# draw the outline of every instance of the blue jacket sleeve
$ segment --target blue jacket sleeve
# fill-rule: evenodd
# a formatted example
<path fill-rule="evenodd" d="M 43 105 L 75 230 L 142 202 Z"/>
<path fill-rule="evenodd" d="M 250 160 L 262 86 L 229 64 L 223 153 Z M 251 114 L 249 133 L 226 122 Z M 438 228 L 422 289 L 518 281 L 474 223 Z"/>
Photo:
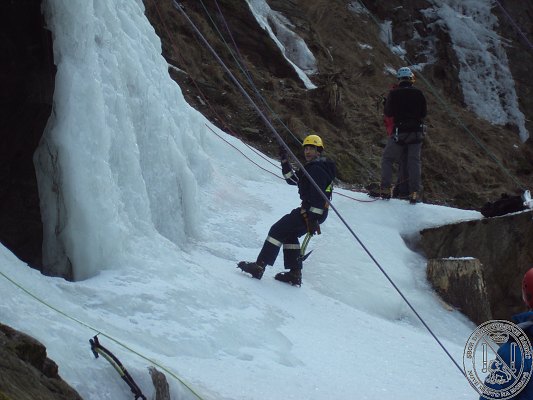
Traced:
<path fill-rule="evenodd" d="M 283 176 L 288 184 L 293 185 L 297 185 L 298 183 L 298 177 L 294 170 L 289 162 L 289 161 L 286 160 L 282 162 L 282 172 Z"/>
<path fill-rule="evenodd" d="M 306 185 L 301 187 L 301 194 L 302 204 L 307 210 L 307 215 L 310 221 L 322 220 L 326 210 L 325 211 L 326 202 L 323 197 L 321 192 L 316 189 L 312 183 L 306 180 Z M 317 162 L 311 164 L 306 167 L 307 172 L 316 183 L 319 188 L 325 193 L 327 188 L 331 183 L 333 178 L 327 170 Z"/>
<path fill-rule="evenodd" d="M 514 374 L 510 371 L 508 366 L 514 365 L 510 362 L 513 361 L 516 369 L 518 370 L 522 369 L 523 358 L 520 351 L 513 351 L 512 345 L 514 341 L 508 341 L 508 342 L 500 346 L 497 353 L 500 359 L 492 360 L 489 366 L 489 374 L 485 381 L 485 386 L 498 391 L 508 388 L 515 384 L 516 380 Z M 530 380 L 524 389 L 515 396 L 509 399 L 518 400 L 529 400 L 533 398 L 533 383 L 531 379 Z M 531 373 L 532 367 L 532 359 L 526 359 L 523 368 L 523 372 Z M 480 400 L 491 400 L 493 399 L 482 396 L 481 395 Z"/>
<path fill-rule="evenodd" d="M 325 201 L 320 193 L 316 189 L 312 184 L 310 190 L 309 201 L 309 205 L 308 216 L 311 220 L 320 218 L 324 212 Z M 324 188 L 330 183 L 326 181 L 327 177 L 326 174 L 318 169 L 314 169 L 312 174 L 310 174 L 313 179 L 319 187 Z"/>

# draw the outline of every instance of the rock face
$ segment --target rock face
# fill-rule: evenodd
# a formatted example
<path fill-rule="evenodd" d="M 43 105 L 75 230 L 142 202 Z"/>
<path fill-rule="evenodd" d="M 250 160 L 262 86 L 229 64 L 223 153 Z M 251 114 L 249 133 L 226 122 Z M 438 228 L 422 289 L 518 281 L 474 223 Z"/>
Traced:
<path fill-rule="evenodd" d="M 214 3 L 183 0 L 182 4 L 191 19 L 237 78 L 246 83 L 242 71 L 244 67 L 271 110 L 264 111 L 296 155 L 300 153 L 299 142 L 309 131 L 323 136 L 327 152 L 337 163 L 340 180 L 359 186 L 379 180 L 381 154 L 385 139 L 379 95 L 385 94 L 396 79 L 384 72 L 386 65 L 395 68 L 406 63 L 394 54 L 380 38 L 384 32 L 376 23 L 391 22 L 391 42 L 406 49 L 408 59 L 416 63 L 427 63 L 416 82 L 428 98 L 428 136 L 422 153 L 424 201 L 477 209 L 503 192 L 513 192 L 519 185 L 499 167 L 505 167 L 527 187 L 533 183 L 533 154 L 531 144 L 519 144 L 516 126 L 492 126 L 466 110 L 459 74 L 458 62 L 449 34 L 435 13 L 426 12 L 434 2 L 423 0 L 409 1 L 365 2 L 370 12 L 354 12 L 356 2 L 321 0 L 267 1 L 271 8 L 289 19 L 296 33 L 304 39 L 317 61 L 319 72 L 310 77 L 317 89 L 307 90 L 291 70 L 280 51 L 271 45 L 265 31 L 260 29 L 245 3 L 231 0 Z M 168 3 L 161 3 L 145 0 L 146 13 L 162 40 L 164 57 L 182 72 L 171 71 L 171 75 L 180 85 L 188 102 L 223 129 L 276 156 L 278 143 L 214 58 L 198 41 L 189 40 L 195 34 L 186 19 Z M 512 37 L 513 51 L 524 54 L 524 61 L 510 62 L 511 69 L 517 72 L 531 63 L 530 52 L 511 28 L 500 32 L 504 38 Z M 525 82 L 519 89 L 522 113 L 531 121 L 528 101 L 531 85 Z M 524 10 L 511 9 L 523 23 L 533 15 L 533 3 L 523 4 Z M 531 79 L 529 74 L 519 73 L 514 80 Z M 486 153 L 487 148 L 503 164 L 499 165 Z M 235 55 L 242 55 L 241 68 L 235 64 Z M 528 36 L 533 25 L 529 23 L 525 29 Z M 427 50 L 434 48 L 434 61 Z M 259 134 L 250 134 L 252 129 L 259 129 Z M 462 125 L 452 116 L 457 115 Z M 291 134 L 280 122 L 290 128 Z M 443 97 L 448 106 L 442 104 Z"/>
<path fill-rule="evenodd" d="M 44 28 L 44 19 L 41 13 L 41 0 L 0 1 L 0 50 L 2 57 L 0 68 L 0 147 L 0 241 L 22 260 L 35 268 L 40 269 L 42 262 L 42 227 L 36 178 L 32 158 L 52 109 L 52 101 L 54 86 L 55 67 L 53 63 L 51 33 Z"/>
<path fill-rule="evenodd" d="M 0 324 L 0 400 L 82 400 L 78 393 L 62 380 L 58 374 L 58 366 L 46 356 L 46 348 L 36 340 L 5 325 Z"/>
<path fill-rule="evenodd" d="M 508 319 L 514 314 L 524 310 L 524 306 L 521 296 L 521 283 L 525 272 L 533 266 L 533 210 L 499 217 L 468 221 L 436 228 L 426 229 L 421 232 L 421 246 L 428 259 L 435 259 L 472 257 L 478 259 L 481 263 L 492 315 L 496 319 Z"/>
<path fill-rule="evenodd" d="M 443 300 L 458 309 L 478 325 L 493 318 L 491 312 L 483 275 L 482 267 L 479 260 L 471 258 L 464 258 L 460 259 L 432 259 L 428 260 L 427 269 L 427 277 Z"/>

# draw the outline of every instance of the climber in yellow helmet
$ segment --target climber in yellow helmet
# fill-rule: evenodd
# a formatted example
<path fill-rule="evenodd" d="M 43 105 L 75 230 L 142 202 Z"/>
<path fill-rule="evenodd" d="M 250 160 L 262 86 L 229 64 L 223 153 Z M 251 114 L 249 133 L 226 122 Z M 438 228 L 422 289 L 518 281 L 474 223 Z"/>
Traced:
<path fill-rule="evenodd" d="M 256 279 L 261 279 L 267 265 L 273 265 L 283 245 L 284 267 L 289 271 L 278 273 L 274 279 L 300 287 L 302 279 L 302 260 L 300 252 L 301 248 L 298 238 L 308 233 L 312 235 L 320 233 L 320 224 L 324 222 L 327 217 L 329 204 L 316 189 L 304 172 L 300 170 L 294 171 L 288 159 L 286 149 L 281 146 L 280 153 L 283 176 L 288 184 L 297 185 L 301 201 L 301 206 L 294 209 L 272 225 L 262 248 L 255 262 L 240 261 L 237 266 L 243 271 L 249 273 Z M 336 175 L 336 164 L 322 155 L 324 148 L 323 140 L 316 134 L 306 136 L 302 144 L 306 162 L 304 166 L 305 170 L 325 195 L 331 200 L 331 193 L 332 183 Z"/>

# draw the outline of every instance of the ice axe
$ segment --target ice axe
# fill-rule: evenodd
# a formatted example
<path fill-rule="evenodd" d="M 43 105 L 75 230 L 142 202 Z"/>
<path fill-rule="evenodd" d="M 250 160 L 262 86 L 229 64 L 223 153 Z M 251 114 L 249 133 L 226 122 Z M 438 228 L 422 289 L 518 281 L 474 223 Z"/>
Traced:
<path fill-rule="evenodd" d="M 308 232 L 303 240 L 303 242 L 300 251 L 300 255 L 298 258 L 298 260 L 303 262 L 303 261 L 307 259 L 310 254 L 311 254 L 313 250 L 312 249 L 309 253 L 305 254 L 306 249 L 310 240 L 313 235 L 309 232 Z"/>
<path fill-rule="evenodd" d="M 112 353 L 106 348 L 101 345 L 98 339 L 98 334 L 89 340 L 91 346 L 91 350 L 97 359 L 100 355 L 108 361 L 114 368 L 118 372 L 120 376 L 127 384 L 130 387 L 131 391 L 135 397 L 135 400 L 141 399 L 142 400 L 147 400 L 141 390 L 123 365 L 116 356 Z"/>

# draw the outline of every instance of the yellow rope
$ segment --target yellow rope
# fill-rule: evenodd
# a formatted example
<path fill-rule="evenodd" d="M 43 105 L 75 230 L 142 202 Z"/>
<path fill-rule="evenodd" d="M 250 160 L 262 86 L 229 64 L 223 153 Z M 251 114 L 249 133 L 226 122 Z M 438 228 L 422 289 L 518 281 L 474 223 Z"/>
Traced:
<path fill-rule="evenodd" d="M 159 368 L 178 381 L 190 391 L 195 396 L 200 400 L 204 399 L 188 384 L 178 376 L 167 368 L 154 361 L 129 347 L 117 339 L 74 317 L 47 303 L 35 295 L 18 283 L 0 271 L 0 274 L 8 281 L 28 295 L 40 303 L 68 319 L 69 319 L 83 326 L 112 341 L 123 348 L 136 355 L 142 359 Z"/>

